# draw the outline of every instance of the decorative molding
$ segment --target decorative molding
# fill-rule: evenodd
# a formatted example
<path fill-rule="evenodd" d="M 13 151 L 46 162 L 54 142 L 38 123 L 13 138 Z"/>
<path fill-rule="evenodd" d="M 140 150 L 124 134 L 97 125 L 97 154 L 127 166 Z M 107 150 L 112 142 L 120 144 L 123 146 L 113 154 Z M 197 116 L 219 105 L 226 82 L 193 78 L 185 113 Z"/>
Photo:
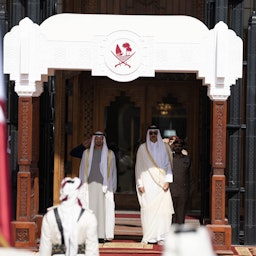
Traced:
<path fill-rule="evenodd" d="M 17 228 L 16 231 L 16 237 L 15 241 L 18 242 L 28 242 L 29 240 L 29 228 Z"/>
<path fill-rule="evenodd" d="M 18 132 L 19 134 L 19 143 L 20 145 L 18 149 L 19 150 L 18 159 L 19 164 L 30 164 L 30 163 L 32 156 L 31 154 L 32 152 L 31 144 L 32 142 L 30 138 L 32 129 L 31 130 L 32 124 L 32 98 L 28 98 L 20 97 L 19 100 L 19 123 L 20 123 Z"/>
<path fill-rule="evenodd" d="M 223 181 L 221 180 L 216 180 L 215 183 L 215 217 L 214 221 L 223 221 L 223 216 L 222 212 L 223 210 L 222 208 L 223 204 L 223 200 L 222 196 L 223 192 Z"/>
<path fill-rule="evenodd" d="M 216 161 L 215 164 L 218 165 L 220 164 L 221 166 L 223 163 L 223 143 L 225 143 L 227 142 L 223 140 L 223 130 L 227 128 L 223 126 L 224 114 L 224 107 L 221 103 L 221 105 L 217 104 L 216 107 L 216 116 L 215 114 L 216 119 L 215 134 L 215 139 L 214 137 L 216 148 L 215 157 Z"/>
<path fill-rule="evenodd" d="M 91 70 L 92 76 L 107 76 L 113 80 L 120 82 L 129 82 L 141 77 L 154 77 L 156 72 L 173 72 L 196 73 L 198 79 L 202 79 L 202 84 L 208 86 L 208 97 L 214 101 L 226 101 L 230 94 L 230 85 L 235 84 L 237 79 L 242 77 L 243 56 L 243 48 L 242 41 L 224 22 L 220 22 L 210 31 L 203 22 L 189 16 L 174 16 L 127 15 L 73 14 L 63 13 L 49 17 L 39 26 L 33 23 L 29 18 L 25 18 L 4 37 L 4 73 L 10 74 L 10 79 L 16 82 L 15 90 L 19 96 L 31 96 L 38 97 L 43 91 L 42 83 L 53 70 Z M 168 30 L 158 29 L 167 26 Z M 93 28 L 87 24 L 94 24 Z"/>
<path fill-rule="evenodd" d="M 20 76 L 22 77 L 20 81 L 15 81 L 15 92 L 21 97 L 39 97 L 43 91 L 43 82 L 41 81 L 33 81 L 32 83 L 27 80 L 24 80 L 24 76 Z"/>
<path fill-rule="evenodd" d="M 214 232 L 213 235 L 214 244 L 215 244 L 219 246 L 224 246 L 225 244 L 225 232 Z"/>
<path fill-rule="evenodd" d="M 212 240 L 213 238 L 213 244 L 214 250 L 224 250 L 226 251 L 231 249 L 231 226 L 229 225 L 207 225 L 207 227 L 211 232 L 213 235 Z"/>
<path fill-rule="evenodd" d="M 29 181 L 29 177 L 27 176 L 20 175 L 19 178 L 19 184 L 20 182 L 19 189 L 20 187 L 19 192 L 20 192 L 19 195 L 20 196 L 19 201 L 20 202 L 19 209 L 19 219 L 26 218 L 24 219 L 28 219 L 28 195 L 27 190 L 30 185 L 28 181 Z"/>
<path fill-rule="evenodd" d="M 29 222 L 23 221 L 25 222 L 18 221 L 14 221 L 10 224 L 12 224 L 12 232 L 14 244 L 14 247 L 20 247 L 18 248 L 24 247 L 31 248 L 35 248 L 36 244 L 36 240 L 35 236 L 36 232 L 36 227 L 37 229 L 35 222 Z"/>
<path fill-rule="evenodd" d="M 226 167 L 226 128 L 227 102 L 225 101 L 217 101 L 213 102 L 213 113 L 212 134 L 212 165 L 215 168 L 219 168 L 220 171 L 224 168 Z"/>

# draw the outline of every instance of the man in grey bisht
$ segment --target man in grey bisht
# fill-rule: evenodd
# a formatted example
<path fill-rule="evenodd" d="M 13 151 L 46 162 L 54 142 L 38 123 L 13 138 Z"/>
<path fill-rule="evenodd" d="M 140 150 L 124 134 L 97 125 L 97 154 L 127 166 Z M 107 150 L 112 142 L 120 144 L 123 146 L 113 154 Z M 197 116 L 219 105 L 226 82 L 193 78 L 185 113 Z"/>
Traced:
<path fill-rule="evenodd" d="M 83 153 L 80 165 L 79 176 L 86 187 L 87 203 L 88 207 L 95 213 L 98 223 L 98 234 L 99 242 L 108 241 L 114 239 L 115 213 L 114 192 L 116 191 L 117 183 L 117 175 L 115 155 L 112 150 L 108 149 L 105 136 L 102 132 L 95 132 L 92 137 L 90 148 L 85 150 Z"/>

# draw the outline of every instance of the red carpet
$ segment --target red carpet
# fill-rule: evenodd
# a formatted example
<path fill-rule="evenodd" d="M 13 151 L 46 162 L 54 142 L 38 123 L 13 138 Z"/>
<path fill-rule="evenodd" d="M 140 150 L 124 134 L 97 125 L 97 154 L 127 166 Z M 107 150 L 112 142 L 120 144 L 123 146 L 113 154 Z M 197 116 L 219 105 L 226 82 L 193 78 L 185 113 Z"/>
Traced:
<path fill-rule="evenodd" d="M 126 256 L 130 255 L 135 256 L 140 256 L 144 255 L 149 256 L 161 256 L 163 251 L 163 246 L 159 245 L 152 245 L 152 249 L 143 248 L 137 249 L 139 248 L 129 248 L 129 246 L 126 247 L 128 248 L 100 248 L 100 256 Z M 234 256 L 256 256 L 256 246 L 232 246 L 231 249 L 230 253 L 224 253 L 216 254 L 222 256 L 222 255 L 229 256 L 227 255 Z M 135 241 L 128 240 L 124 241 L 114 240 L 113 243 L 118 242 L 130 244 L 128 243 L 134 243 Z"/>
<path fill-rule="evenodd" d="M 140 215 L 140 211 L 116 211 L 115 218 L 116 216 L 115 234 L 115 238 L 112 242 L 132 243 L 136 242 L 139 245 L 142 238 L 142 233 Z M 135 256 L 137 255 L 142 256 L 142 255 L 153 256 L 162 255 L 163 246 L 159 245 L 151 245 L 152 249 L 144 248 L 129 248 L 131 247 L 123 248 L 114 248 L 114 246 L 111 248 L 100 248 L 100 255 L 108 256 L 112 255 L 113 256 L 117 255 L 122 256 L 120 255 L 126 256 L 130 255 Z M 199 225 L 199 221 L 197 217 L 190 216 L 186 216 L 186 222 L 198 226 Z"/>
<path fill-rule="evenodd" d="M 128 212 L 126 213 L 116 213 L 115 216 L 117 218 L 140 218 L 140 213 L 138 212 L 134 212 L 128 213 Z"/>
<path fill-rule="evenodd" d="M 135 256 L 138 255 L 143 256 L 141 255 L 154 256 L 160 255 L 162 254 L 163 246 L 159 245 L 145 245 L 143 249 L 143 245 L 140 242 L 136 241 L 128 240 L 130 241 L 119 240 L 115 240 L 111 242 L 104 244 L 101 248 L 101 245 L 99 249 L 100 251 L 100 255 L 109 256 L 119 256 L 123 255 L 124 256 L 133 254 L 131 255 Z"/>

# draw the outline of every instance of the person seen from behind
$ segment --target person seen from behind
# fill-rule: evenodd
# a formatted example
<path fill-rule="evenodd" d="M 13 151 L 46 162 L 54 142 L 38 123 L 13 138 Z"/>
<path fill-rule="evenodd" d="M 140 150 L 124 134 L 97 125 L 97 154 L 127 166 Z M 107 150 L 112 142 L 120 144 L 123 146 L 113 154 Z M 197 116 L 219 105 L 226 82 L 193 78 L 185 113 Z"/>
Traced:
<path fill-rule="evenodd" d="M 82 203 L 84 195 L 84 192 L 81 180 L 77 177 L 73 178 L 66 177 L 61 181 L 60 196 L 60 205 L 50 208 L 43 218 L 41 232 L 39 252 L 40 256 L 60 255 L 71 256 L 80 256 L 84 255 L 89 256 L 99 256 L 97 229 L 97 221 L 95 216 L 91 210 L 82 207 Z"/>

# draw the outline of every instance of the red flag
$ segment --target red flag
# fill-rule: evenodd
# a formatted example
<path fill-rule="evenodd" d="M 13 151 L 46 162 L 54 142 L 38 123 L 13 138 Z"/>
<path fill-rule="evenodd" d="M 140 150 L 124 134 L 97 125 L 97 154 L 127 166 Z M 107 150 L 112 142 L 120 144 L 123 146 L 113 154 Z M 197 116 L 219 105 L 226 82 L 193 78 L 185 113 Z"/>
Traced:
<path fill-rule="evenodd" d="M 6 96 L 4 82 L 3 74 L 2 55 L 2 44 L 0 46 L 0 246 L 12 245 L 11 228 L 11 201 L 10 176 L 8 160 L 7 153 L 7 136 L 5 112 L 5 108 Z M 2 43 L 2 37 L 0 37 L 1 43 Z"/>

